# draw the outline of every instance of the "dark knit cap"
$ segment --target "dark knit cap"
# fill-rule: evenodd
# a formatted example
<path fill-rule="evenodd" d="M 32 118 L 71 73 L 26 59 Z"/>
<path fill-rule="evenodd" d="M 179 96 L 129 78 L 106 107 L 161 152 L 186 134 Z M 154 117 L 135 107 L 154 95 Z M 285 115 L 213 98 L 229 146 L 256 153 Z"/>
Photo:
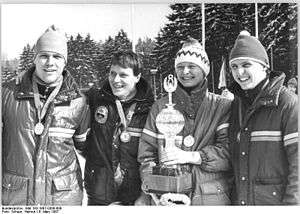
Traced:
<path fill-rule="evenodd" d="M 250 35 L 251 34 L 247 31 L 241 31 L 238 37 L 235 42 L 233 49 L 231 51 L 229 58 L 229 62 L 231 62 L 236 59 L 250 59 L 254 61 L 258 62 L 265 66 L 269 68 L 269 61 L 267 53 L 265 49 L 258 39 Z"/>

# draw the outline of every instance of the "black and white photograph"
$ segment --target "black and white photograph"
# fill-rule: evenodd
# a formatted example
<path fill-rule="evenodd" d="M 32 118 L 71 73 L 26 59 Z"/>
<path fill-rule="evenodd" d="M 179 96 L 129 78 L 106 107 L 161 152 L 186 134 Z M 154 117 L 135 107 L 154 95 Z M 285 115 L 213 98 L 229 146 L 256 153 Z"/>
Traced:
<path fill-rule="evenodd" d="M 121 212 L 121 206 L 153 206 L 182 208 L 188 206 L 243 206 L 254 207 L 299 205 L 298 150 L 298 3 L 294 1 L 251 1 L 215 3 L 211 1 L 188 2 L 184 1 L 143 2 L 139 1 L 87 3 L 1 3 L 1 197 L 2 213 L 59 213 L 99 211 L 106 205 Z"/>

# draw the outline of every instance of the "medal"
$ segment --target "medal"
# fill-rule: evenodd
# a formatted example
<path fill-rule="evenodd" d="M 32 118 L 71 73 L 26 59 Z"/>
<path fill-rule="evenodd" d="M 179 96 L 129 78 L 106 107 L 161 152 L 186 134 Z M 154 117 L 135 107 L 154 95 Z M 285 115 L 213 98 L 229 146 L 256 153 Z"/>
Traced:
<path fill-rule="evenodd" d="M 130 132 L 124 131 L 120 134 L 120 138 L 122 142 L 126 143 L 130 141 L 131 137 L 129 133 Z"/>
<path fill-rule="evenodd" d="M 189 135 L 185 137 L 183 141 L 183 142 L 186 147 L 192 147 L 190 146 L 194 145 L 195 141 L 193 136 Z"/>
<path fill-rule="evenodd" d="M 36 109 L 37 113 L 37 117 L 39 122 L 34 126 L 34 132 L 36 135 L 40 135 L 42 134 L 44 130 L 44 126 L 41 122 L 42 120 L 45 116 L 49 106 L 54 99 L 58 93 L 61 87 L 63 80 L 62 82 L 63 79 L 56 85 L 54 89 L 49 96 L 44 104 L 43 105 L 40 99 L 40 95 L 38 89 L 37 80 L 35 75 L 34 74 L 32 78 L 32 82 L 34 101 L 34 105 Z"/>
<path fill-rule="evenodd" d="M 36 135 L 41 135 L 42 134 L 44 129 L 44 125 L 40 122 L 36 124 L 34 128 L 34 131 Z"/>
<path fill-rule="evenodd" d="M 125 143 L 129 142 L 131 138 L 130 132 L 126 131 L 128 123 L 129 125 L 132 118 L 133 113 L 134 115 L 134 110 L 136 106 L 136 103 L 132 104 L 129 109 L 127 116 L 127 120 L 129 121 L 126 121 L 125 115 L 120 101 L 118 100 L 114 101 L 116 102 L 117 110 L 122 124 L 124 128 L 124 132 L 123 130 L 120 135 L 120 140 Z"/>

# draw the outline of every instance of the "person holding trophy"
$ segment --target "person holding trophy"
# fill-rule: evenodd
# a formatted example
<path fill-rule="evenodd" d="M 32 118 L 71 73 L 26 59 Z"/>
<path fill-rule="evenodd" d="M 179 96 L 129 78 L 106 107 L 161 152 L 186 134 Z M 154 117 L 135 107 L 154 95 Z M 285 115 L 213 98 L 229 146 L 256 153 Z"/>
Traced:
<path fill-rule="evenodd" d="M 138 156 L 138 161 L 141 163 L 140 170 L 142 181 L 142 188 L 145 193 L 151 195 L 153 200 L 150 204 L 163 205 L 181 204 L 202 205 L 224 205 L 231 204 L 229 196 L 231 189 L 232 177 L 228 145 L 229 143 L 227 131 L 229 126 L 228 121 L 231 102 L 227 99 L 218 95 L 208 92 L 207 86 L 208 82 L 206 78 L 210 69 L 209 60 L 205 51 L 199 42 L 190 36 L 177 53 L 175 60 L 175 71 L 177 79 L 169 75 L 164 82 L 164 87 L 169 95 L 155 102 L 148 116 L 140 141 Z"/>

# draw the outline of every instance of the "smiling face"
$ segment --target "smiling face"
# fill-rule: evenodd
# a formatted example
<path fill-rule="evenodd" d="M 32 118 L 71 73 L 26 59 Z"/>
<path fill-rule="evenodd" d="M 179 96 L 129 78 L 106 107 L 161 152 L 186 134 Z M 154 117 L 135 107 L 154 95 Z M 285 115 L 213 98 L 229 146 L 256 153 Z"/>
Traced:
<path fill-rule="evenodd" d="M 175 69 L 177 77 L 180 83 L 185 87 L 194 87 L 201 83 L 205 77 L 204 72 L 199 66 L 193 63 L 189 62 L 182 62 L 178 64 L 177 64 Z"/>
<path fill-rule="evenodd" d="M 57 53 L 53 52 L 44 51 L 38 53 L 34 61 L 36 67 L 35 72 L 38 77 L 44 82 L 47 84 L 50 84 L 54 83 L 60 79 L 62 75 L 63 71 L 64 68 L 66 64 L 63 56 Z"/>
<path fill-rule="evenodd" d="M 136 91 L 136 85 L 139 81 L 141 76 L 141 73 L 136 76 L 135 76 L 132 68 L 124 68 L 118 65 L 112 65 L 110 69 L 109 78 L 109 83 L 113 93 L 116 96 L 121 100 L 128 100 L 132 98 L 135 95 Z"/>
<path fill-rule="evenodd" d="M 234 59 L 230 64 L 231 71 L 234 78 L 236 82 L 240 85 L 243 90 L 247 90 L 255 88 L 261 81 L 265 79 L 267 75 L 266 68 L 266 67 L 259 63 L 249 59 Z"/>

